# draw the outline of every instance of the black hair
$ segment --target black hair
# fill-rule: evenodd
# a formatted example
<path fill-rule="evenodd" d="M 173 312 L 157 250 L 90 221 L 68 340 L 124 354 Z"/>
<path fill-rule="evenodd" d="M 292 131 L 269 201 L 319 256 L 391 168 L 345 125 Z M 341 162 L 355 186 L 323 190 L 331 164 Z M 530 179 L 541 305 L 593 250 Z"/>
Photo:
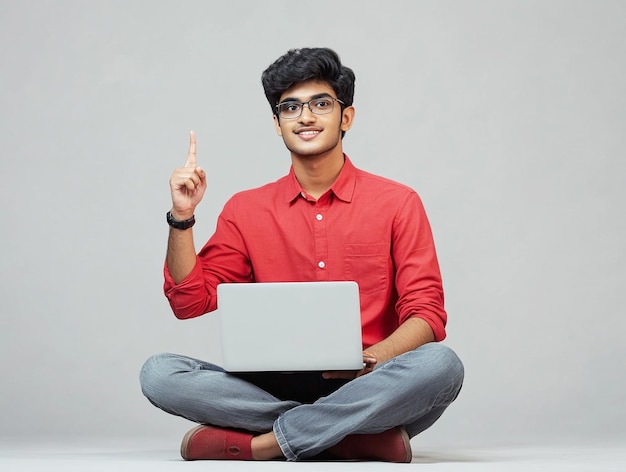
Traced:
<path fill-rule="evenodd" d="M 280 97 L 285 91 L 295 84 L 310 80 L 317 80 L 327 82 L 343 103 L 342 107 L 352 105 L 354 93 L 355 75 L 351 69 L 341 64 L 340 58 L 336 52 L 328 48 L 302 48 L 298 49 L 292 49 L 272 63 L 262 74 L 261 79 L 265 94 L 274 114 L 277 115 L 276 105 L 279 103 Z"/>

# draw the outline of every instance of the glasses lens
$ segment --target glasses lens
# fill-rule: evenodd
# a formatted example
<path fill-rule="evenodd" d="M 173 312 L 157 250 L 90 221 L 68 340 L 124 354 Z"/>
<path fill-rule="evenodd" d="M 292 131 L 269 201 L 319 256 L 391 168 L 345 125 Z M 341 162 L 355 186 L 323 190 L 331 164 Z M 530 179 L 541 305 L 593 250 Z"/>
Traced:
<path fill-rule="evenodd" d="M 322 114 L 327 114 L 332 112 L 334 107 L 334 103 L 333 99 L 329 98 L 321 98 L 315 99 L 310 101 L 310 106 L 313 113 L 321 115 Z"/>
<path fill-rule="evenodd" d="M 298 102 L 293 101 L 291 102 L 281 102 L 278 106 L 279 115 L 284 118 L 294 118 L 300 115 L 302 108 L 302 104 Z"/>

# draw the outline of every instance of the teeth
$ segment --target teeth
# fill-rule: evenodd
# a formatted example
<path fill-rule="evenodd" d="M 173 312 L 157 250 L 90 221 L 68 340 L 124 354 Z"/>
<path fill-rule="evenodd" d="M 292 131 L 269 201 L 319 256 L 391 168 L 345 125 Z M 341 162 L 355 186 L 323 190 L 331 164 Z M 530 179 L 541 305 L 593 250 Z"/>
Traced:
<path fill-rule="evenodd" d="M 318 133 L 317 131 L 301 131 L 303 132 L 299 132 L 298 134 L 309 135 L 319 134 Z"/>

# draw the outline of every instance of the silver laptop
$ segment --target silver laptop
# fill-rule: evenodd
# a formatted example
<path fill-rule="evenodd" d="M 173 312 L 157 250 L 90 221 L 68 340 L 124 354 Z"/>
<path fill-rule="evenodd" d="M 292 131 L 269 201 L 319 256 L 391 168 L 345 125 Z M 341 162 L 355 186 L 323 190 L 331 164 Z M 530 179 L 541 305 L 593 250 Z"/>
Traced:
<path fill-rule="evenodd" d="M 217 288 L 222 350 L 222 366 L 228 372 L 257 372 L 264 371 L 287 372 L 307 371 L 360 370 L 363 366 L 360 309 L 358 286 L 356 282 L 339 282 L 237 283 L 220 284 Z"/>

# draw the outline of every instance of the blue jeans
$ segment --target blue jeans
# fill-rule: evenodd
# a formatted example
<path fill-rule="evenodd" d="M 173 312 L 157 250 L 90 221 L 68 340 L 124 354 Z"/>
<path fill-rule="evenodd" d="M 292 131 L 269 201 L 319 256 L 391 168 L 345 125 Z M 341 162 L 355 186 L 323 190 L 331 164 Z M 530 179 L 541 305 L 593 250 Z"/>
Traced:
<path fill-rule="evenodd" d="M 429 343 L 379 365 L 370 373 L 350 381 L 323 380 L 320 373 L 294 374 L 269 374 L 235 375 L 227 373 L 219 366 L 191 358 L 173 354 L 158 354 L 148 359 L 141 370 L 140 379 L 143 394 L 156 406 L 169 413 L 186 418 L 196 423 L 247 430 L 260 433 L 273 431 L 287 460 L 296 460 L 316 456 L 337 443 L 350 434 L 375 434 L 402 424 L 411 438 L 430 427 L 458 395 L 463 381 L 464 371 L 462 363 L 452 350 L 438 343 Z"/>

